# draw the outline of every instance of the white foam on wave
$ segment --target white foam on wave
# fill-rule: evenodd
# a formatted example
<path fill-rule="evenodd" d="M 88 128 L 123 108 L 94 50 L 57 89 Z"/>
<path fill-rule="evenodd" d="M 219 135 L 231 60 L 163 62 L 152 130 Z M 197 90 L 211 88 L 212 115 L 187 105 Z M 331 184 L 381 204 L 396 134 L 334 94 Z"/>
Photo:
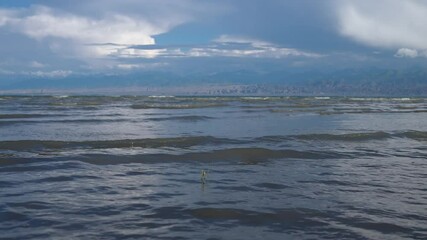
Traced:
<path fill-rule="evenodd" d="M 313 97 L 317 100 L 328 100 L 331 98 L 329 97 Z"/>
<path fill-rule="evenodd" d="M 410 101 L 413 99 L 405 97 L 403 98 L 392 98 L 392 100 L 403 101 Z"/>
<path fill-rule="evenodd" d="M 67 98 L 70 96 L 68 95 L 59 95 L 55 96 L 52 97 L 56 98 Z"/>
<path fill-rule="evenodd" d="M 268 100 L 272 98 L 270 97 L 242 97 L 242 99 L 247 100 Z"/>
<path fill-rule="evenodd" d="M 148 97 L 153 98 L 172 98 L 176 96 L 168 95 L 152 95 Z"/>

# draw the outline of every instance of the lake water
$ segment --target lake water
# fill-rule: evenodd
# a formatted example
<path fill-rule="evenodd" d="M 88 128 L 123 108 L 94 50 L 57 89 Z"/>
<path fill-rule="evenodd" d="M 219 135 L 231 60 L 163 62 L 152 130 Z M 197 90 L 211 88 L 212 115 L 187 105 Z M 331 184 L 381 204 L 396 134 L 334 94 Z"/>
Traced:
<path fill-rule="evenodd" d="M 419 98 L 267 97 L 76 96 L 0 96 L 0 239 L 427 239 L 427 99 Z M 207 171 L 206 184 L 201 183 L 201 170 Z"/>

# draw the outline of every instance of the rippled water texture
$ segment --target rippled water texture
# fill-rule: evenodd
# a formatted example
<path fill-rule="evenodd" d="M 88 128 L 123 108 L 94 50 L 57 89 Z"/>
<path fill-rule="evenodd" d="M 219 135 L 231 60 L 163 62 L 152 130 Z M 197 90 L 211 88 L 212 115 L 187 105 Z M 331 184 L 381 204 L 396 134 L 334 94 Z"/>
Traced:
<path fill-rule="evenodd" d="M 398 98 L 208 97 L 58 96 L 0 96 L 0 239 L 427 239 L 427 98 Z M 207 170 L 207 183 L 201 184 L 201 170 Z"/>

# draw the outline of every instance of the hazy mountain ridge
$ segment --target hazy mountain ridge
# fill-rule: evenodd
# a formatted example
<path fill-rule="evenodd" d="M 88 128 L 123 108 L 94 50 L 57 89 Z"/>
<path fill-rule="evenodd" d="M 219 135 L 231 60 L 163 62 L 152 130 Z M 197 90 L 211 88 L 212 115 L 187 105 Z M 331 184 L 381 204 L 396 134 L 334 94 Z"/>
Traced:
<path fill-rule="evenodd" d="M 398 95 L 427 96 L 427 70 L 416 68 L 400 70 L 392 69 L 368 68 L 364 69 L 347 69 L 335 71 L 322 71 L 318 70 L 294 72 L 286 71 L 265 72 L 244 70 L 236 71 L 203 73 L 179 74 L 171 72 L 149 71 L 125 75 L 73 75 L 60 79 L 33 77 L 23 77 L 0 82 L 0 91 L 4 93 L 10 92 L 29 91 L 35 92 L 40 91 L 48 92 L 65 90 L 71 92 L 80 89 L 89 92 L 103 91 L 112 92 L 171 93 L 179 94 L 236 95 L 361 95 L 399 96 Z"/>

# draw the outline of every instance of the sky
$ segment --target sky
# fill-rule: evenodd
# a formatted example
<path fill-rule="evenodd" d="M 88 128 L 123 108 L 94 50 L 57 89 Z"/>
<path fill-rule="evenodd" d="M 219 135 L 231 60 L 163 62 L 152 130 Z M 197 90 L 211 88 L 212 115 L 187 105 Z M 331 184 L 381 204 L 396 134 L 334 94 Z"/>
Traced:
<path fill-rule="evenodd" d="M 417 65 L 425 66 L 427 59 L 427 1 L 421 0 L 274 0 L 265 1 L 257 0 L 234 1 L 227 0 L 65 0 L 5 0 L 0 2 L 0 82 L 19 76 L 59 79 L 74 75 L 110 74 L 121 75 L 151 71 L 170 71 L 182 74 L 199 71 L 207 73 L 240 71 L 244 70 L 273 71 L 284 69 L 291 71 L 305 71 L 316 68 L 330 68 L 369 67 L 376 66 L 394 68 Z"/>

